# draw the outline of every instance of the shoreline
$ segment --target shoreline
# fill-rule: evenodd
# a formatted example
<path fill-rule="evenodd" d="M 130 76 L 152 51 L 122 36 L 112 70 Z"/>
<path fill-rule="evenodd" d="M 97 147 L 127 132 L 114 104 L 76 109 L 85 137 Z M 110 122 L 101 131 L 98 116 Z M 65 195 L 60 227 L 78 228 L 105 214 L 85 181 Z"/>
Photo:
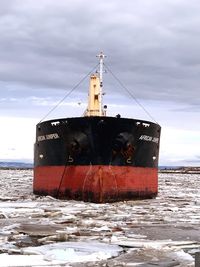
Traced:
<path fill-rule="evenodd" d="M 160 169 L 159 168 L 158 173 L 164 173 L 181 174 L 200 174 L 200 167 L 182 167 L 180 168 L 170 168 Z M 0 166 L 0 170 L 32 170 L 35 168 L 33 167 L 23 167 L 15 166 L 17 167 L 13 166 Z"/>

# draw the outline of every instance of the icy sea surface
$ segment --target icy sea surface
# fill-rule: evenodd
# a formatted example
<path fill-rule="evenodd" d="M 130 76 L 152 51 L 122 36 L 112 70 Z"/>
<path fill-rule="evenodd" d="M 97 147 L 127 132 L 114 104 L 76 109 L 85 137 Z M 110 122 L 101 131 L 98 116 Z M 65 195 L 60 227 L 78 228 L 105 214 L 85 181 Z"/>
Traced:
<path fill-rule="evenodd" d="M 43 197 L 33 195 L 32 188 L 33 174 L 31 170 L 0 170 L 0 182 L 1 186 L 0 195 L 0 266 L 110 266 L 161 266 L 165 267 L 176 266 L 194 266 L 194 254 L 200 251 L 200 174 L 159 174 L 159 194 L 156 199 L 132 201 L 107 204 L 98 204 L 70 201 L 57 200 L 49 196 Z"/>

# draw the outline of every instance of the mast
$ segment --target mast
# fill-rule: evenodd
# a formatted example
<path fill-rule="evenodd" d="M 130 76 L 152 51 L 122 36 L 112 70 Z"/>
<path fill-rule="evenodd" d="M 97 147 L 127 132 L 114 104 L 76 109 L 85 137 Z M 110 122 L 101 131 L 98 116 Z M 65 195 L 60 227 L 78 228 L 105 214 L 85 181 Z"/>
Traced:
<path fill-rule="evenodd" d="M 104 65 L 104 61 L 103 63 L 105 57 L 107 57 L 102 53 L 104 52 L 100 52 L 100 54 L 96 56 L 99 58 L 99 70 L 100 86 L 100 96 L 99 98 L 101 111 L 99 112 L 103 114 L 102 105 L 102 97 L 103 81 L 103 74 L 104 70 L 103 69 Z"/>
<path fill-rule="evenodd" d="M 96 73 L 91 75 L 90 78 L 90 83 L 88 99 L 88 107 L 84 114 L 84 116 L 106 116 L 105 111 L 102 106 L 102 96 L 103 82 L 104 62 L 103 63 L 104 59 L 107 56 L 105 56 L 102 51 L 97 57 L 99 58 L 99 69 Z"/>

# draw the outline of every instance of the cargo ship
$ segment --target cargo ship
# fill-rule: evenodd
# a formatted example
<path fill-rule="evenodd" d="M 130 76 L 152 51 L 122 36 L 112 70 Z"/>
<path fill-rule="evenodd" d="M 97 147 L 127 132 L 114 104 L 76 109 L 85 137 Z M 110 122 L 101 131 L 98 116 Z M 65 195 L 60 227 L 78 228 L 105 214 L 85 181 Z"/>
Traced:
<path fill-rule="evenodd" d="M 159 124 L 149 121 L 131 118 L 123 118 L 118 114 L 114 117 L 106 116 L 106 107 L 103 103 L 102 99 L 103 93 L 104 53 L 100 53 L 99 58 L 98 71 L 90 76 L 90 80 L 87 109 L 82 117 L 70 117 L 62 118 L 40 122 L 36 126 L 36 139 L 34 147 L 34 169 L 33 192 L 38 195 L 49 195 L 56 198 L 78 200 L 97 203 L 113 202 L 138 199 L 151 198 L 155 197 L 158 192 L 158 166 L 160 135 L 161 129 Z"/>

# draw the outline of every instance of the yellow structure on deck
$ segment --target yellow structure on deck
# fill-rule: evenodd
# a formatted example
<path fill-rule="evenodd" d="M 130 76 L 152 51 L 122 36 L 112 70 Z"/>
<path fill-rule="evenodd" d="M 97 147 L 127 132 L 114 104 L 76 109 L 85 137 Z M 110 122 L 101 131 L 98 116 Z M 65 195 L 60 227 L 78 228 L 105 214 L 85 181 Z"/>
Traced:
<path fill-rule="evenodd" d="M 84 114 L 84 116 L 104 116 L 106 115 L 106 111 L 105 110 L 102 106 L 102 93 L 103 81 L 102 83 L 103 77 L 103 60 L 105 56 L 102 52 L 98 56 L 100 60 L 99 66 L 100 66 L 98 73 L 90 75 L 90 85 L 88 99 L 88 106 Z"/>
<path fill-rule="evenodd" d="M 88 107 L 85 113 L 85 116 L 104 116 L 104 113 L 102 109 L 101 96 L 100 80 L 98 76 L 93 74 L 90 78 L 90 84 L 88 100 Z"/>

